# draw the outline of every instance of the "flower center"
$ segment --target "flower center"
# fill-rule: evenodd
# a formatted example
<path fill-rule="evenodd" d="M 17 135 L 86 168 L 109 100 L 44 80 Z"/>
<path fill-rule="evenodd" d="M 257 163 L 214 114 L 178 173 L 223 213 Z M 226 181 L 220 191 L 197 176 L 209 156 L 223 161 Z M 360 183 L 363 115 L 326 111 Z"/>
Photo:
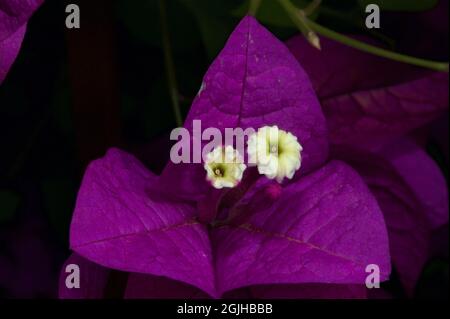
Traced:
<path fill-rule="evenodd" d="M 222 177 L 223 175 L 223 173 L 221 169 L 217 168 L 214 170 L 215 175 L 218 177 Z"/>
<path fill-rule="evenodd" d="M 273 154 L 278 154 L 279 149 L 277 145 L 271 145 L 269 149 L 270 149 L 270 153 Z"/>

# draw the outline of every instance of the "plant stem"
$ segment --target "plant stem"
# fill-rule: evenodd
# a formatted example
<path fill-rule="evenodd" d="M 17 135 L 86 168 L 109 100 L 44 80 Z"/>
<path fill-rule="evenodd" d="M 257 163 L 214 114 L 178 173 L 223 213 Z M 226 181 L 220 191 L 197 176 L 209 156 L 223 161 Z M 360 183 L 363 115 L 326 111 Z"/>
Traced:
<path fill-rule="evenodd" d="M 262 0 L 250 0 L 249 13 L 250 15 L 255 16 L 258 10 Z"/>
<path fill-rule="evenodd" d="M 312 14 L 317 10 L 320 5 L 322 1 L 323 0 L 313 0 L 308 6 L 303 9 L 303 12 L 304 10 L 306 16 L 310 16 Z"/>
<path fill-rule="evenodd" d="M 308 20 L 308 25 L 315 31 L 320 34 L 324 36 L 365 52 L 366 52 L 383 57 L 393 60 L 440 71 L 447 72 L 449 71 L 449 64 L 445 62 L 440 62 L 427 60 L 405 55 L 370 45 L 347 36 L 341 34 L 316 23 L 312 21 Z"/>
<path fill-rule="evenodd" d="M 286 11 L 293 22 L 306 38 L 312 46 L 319 50 L 321 49 L 319 37 L 317 35 L 310 27 L 306 22 L 307 20 L 305 11 L 297 8 L 288 0 L 279 0 L 280 3 Z M 311 10 L 314 10 L 318 7 L 314 7 L 314 2 L 307 7 Z"/>
<path fill-rule="evenodd" d="M 178 126 L 182 126 L 183 123 L 180 108 L 179 101 L 179 97 L 174 64 L 172 54 L 167 19 L 165 4 L 165 0 L 159 0 L 159 7 L 161 23 L 163 48 L 164 54 L 165 65 L 169 90 L 171 101 L 176 123 Z"/>
<path fill-rule="evenodd" d="M 304 35 L 306 30 L 311 30 L 326 37 L 362 51 L 397 61 L 427 68 L 439 71 L 448 72 L 449 70 L 449 66 L 448 62 L 444 62 L 432 61 L 409 56 L 398 53 L 367 44 L 336 32 L 308 19 L 305 15 L 298 14 L 302 12 L 288 0 L 278 0 L 281 5 L 285 10 L 293 22 Z"/>
<path fill-rule="evenodd" d="M 291 19 L 292 21 L 302 33 L 306 36 L 307 32 L 311 30 L 311 28 L 306 24 L 304 19 L 300 18 L 301 10 L 296 7 L 288 0 L 278 0 L 281 5 L 285 10 L 288 15 Z"/>

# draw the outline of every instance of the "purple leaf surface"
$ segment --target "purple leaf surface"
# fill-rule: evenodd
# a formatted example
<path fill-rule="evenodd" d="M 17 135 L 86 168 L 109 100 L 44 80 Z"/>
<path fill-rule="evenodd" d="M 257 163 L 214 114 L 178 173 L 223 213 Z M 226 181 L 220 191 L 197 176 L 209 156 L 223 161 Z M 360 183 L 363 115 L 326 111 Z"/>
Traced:
<path fill-rule="evenodd" d="M 317 98 L 309 80 L 308 76 L 283 43 L 262 26 L 253 17 L 245 17 L 231 35 L 224 48 L 209 68 L 203 80 L 201 89 L 191 108 L 186 121 L 187 128 L 189 128 L 193 120 L 201 120 L 204 127 L 212 126 L 220 129 L 240 127 L 244 129 L 250 127 L 256 129 L 263 125 L 277 125 L 297 136 L 304 148 L 302 166 L 305 173 L 321 165 L 327 157 L 327 135 L 325 121 Z"/>
<path fill-rule="evenodd" d="M 254 187 L 259 188 L 242 200 L 245 204 L 240 204 L 254 212 L 248 221 L 236 226 L 224 226 L 216 230 L 212 235 L 217 253 L 215 262 L 220 292 L 246 285 L 277 283 L 312 283 L 363 284 L 367 275 L 365 271 L 366 266 L 373 263 L 379 265 L 381 273 L 381 280 L 386 280 L 390 272 L 390 261 L 387 235 L 382 215 L 377 203 L 359 176 L 349 167 L 341 162 L 332 162 L 319 170 L 284 188 L 279 196 L 270 203 L 265 200 L 267 183 L 261 183 Z"/>
<path fill-rule="evenodd" d="M 106 267 L 132 272 L 138 272 L 167 277 L 194 285 L 214 296 L 219 296 L 229 290 L 255 284 L 320 282 L 360 284 L 364 282 L 366 264 L 377 263 L 382 270 L 382 280 L 386 279 L 390 270 L 386 233 L 378 206 L 358 176 L 349 167 L 339 162 L 334 162 L 286 187 L 270 206 L 260 198 L 264 193 L 257 191 L 249 192 L 252 201 L 243 206 L 257 209 L 248 222 L 239 225 L 225 226 L 213 229 L 210 240 L 205 226 L 199 224 L 194 218 L 194 209 L 185 203 L 168 202 L 164 198 L 156 199 L 146 192 L 156 180 L 140 163 L 131 156 L 117 150 L 111 150 L 104 158 L 93 162 L 88 169 L 81 187 L 71 228 L 71 248 L 84 257 Z M 211 249 L 215 251 L 215 259 L 213 264 Z"/>
<path fill-rule="evenodd" d="M 192 286 L 202 290 L 212 297 L 220 297 L 229 291 L 254 285 L 316 283 L 362 285 L 367 275 L 365 269 L 368 264 L 377 263 L 381 270 L 381 279 L 386 280 L 390 272 L 389 250 L 385 225 L 377 203 L 359 176 L 349 167 L 341 162 L 334 161 L 325 165 L 328 154 L 328 144 L 324 118 L 308 78 L 306 74 L 282 43 L 250 17 L 245 17 L 231 36 L 223 50 L 207 72 L 201 89 L 188 116 L 186 127 L 191 130 L 192 120 L 202 120 L 202 126 L 256 128 L 267 125 L 276 125 L 295 134 L 303 145 L 302 173 L 292 183 L 274 188 L 273 182 L 261 177 L 238 203 L 234 202 L 217 212 L 219 216 L 228 209 L 239 214 L 227 224 L 202 224 L 198 222 L 197 193 L 207 197 L 204 187 L 205 173 L 200 164 L 168 165 L 160 178 L 154 175 L 132 156 L 114 149 L 88 167 L 79 192 L 71 227 L 71 248 L 80 255 L 102 266 L 119 270 L 150 275 L 148 289 L 139 286 L 139 277 L 130 277 L 127 292 L 128 296 L 136 296 L 142 292 L 152 295 L 154 282 L 163 282 L 189 290 Z"/>
<path fill-rule="evenodd" d="M 103 266 L 130 272 L 139 272 L 168 277 L 195 285 L 214 295 L 215 291 L 211 261 L 211 251 L 205 227 L 194 220 L 195 211 L 193 206 L 179 202 L 172 202 L 149 192 L 155 182 L 155 177 L 133 157 L 121 151 L 113 149 L 102 159 L 92 162 L 86 172 L 79 192 L 71 227 L 70 241 L 72 249 L 82 256 Z"/>
<path fill-rule="evenodd" d="M 334 152 L 336 156 L 348 162 L 361 174 L 380 204 L 388 229 L 391 254 L 393 262 L 406 289 L 407 293 L 411 295 L 424 265 L 430 256 L 430 246 L 432 231 L 448 222 L 448 192 L 446 182 L 435 162 L 420 148 L 411 141 L 403 139 L 386 146 L 376 153 L 372 153 L 341 147 Z"/>
<path fill-rule="evenodd" d="M 24 25 L 28 20 L 36 9 L 43 3 L 43 0 L 0 0 L 0 41 L 8 37 L 18 29 Z"/>
<path fill-rule="evenodd" d="M 26 23 L 36 9 L 42 4 L 43 0 L 0 0 L 0 84 L 3 82 L 10 68 L 17 56 L 23 40 L 26 29 Z"/>
<path fill-rule="evenodd" d="M 320 166 L 326 160 L 328 153 L 327 131 L 324 117 L 308 76 L 283 43 L 251 17 L 245 17 L 232 33 L 224 48 L 209 68 L 203 80 L 200 91 L 195 99 L 185 122 L 185 127 L 192 131 L 192 120 L 201 120 L 203 129 L 214 127 L 221 129 L 238 127 L 245 129 L 250 127 L 256 129 L 265 125 L 275 125 L 296 135 L 303 147 L 302 158 L 302 175 Z M 167 185 L 172 184 L 175 177 L 179 182 L 172 186 L 175 192 L 188 193 L 192 198 L 194 189 L 201 191 L 205 188 L 199 188 L 199 180 L 204 180 L 204 171 L 200 164 L 194 171 L 191 164 L 188 171 L 184 165 L 174 165 L 170 163 L 163 174 L 163 181 L 167 179 Z"/>
<path fill-rule="evenodd" d="M 320 100 L 327 119 L 331 143 L 356 146 L 364 148 L 374 149 L 396 137 L 402 136 L 412 130 L 430 122 L 445 111 L 448 107 L 448 73 L 434 72 L 400 63 L 365 53 L 326 38 L 321 39 L 322 48 L 320 52 L 310 46 L 302 36 L 296 36 L 287 42 L 288 47 L 305 69 L 309 75 Z"/>
<path fill-rule="evenodd" d="M 448 213 L 449 208 L 448 199 L 448 191 L 446 182 L 439 167 L 427 153 L 413 142 L 405 138 L 397 141 L 388 145 L 378 152 L 389 161 L 401 179 L 409 187 L 413 194 L 420 204 L 428 223 L 433 230 L 447 223 L 449 218 Z"/>
<path fill-rule="evenodd" d="M 0 83 L 2 83 L 6 76 L 11 66 L 15 60 L 19 52 L 23 39 L 26 29 L 26 24 L 17 30 L 8 37 L 0 41 Z"/>

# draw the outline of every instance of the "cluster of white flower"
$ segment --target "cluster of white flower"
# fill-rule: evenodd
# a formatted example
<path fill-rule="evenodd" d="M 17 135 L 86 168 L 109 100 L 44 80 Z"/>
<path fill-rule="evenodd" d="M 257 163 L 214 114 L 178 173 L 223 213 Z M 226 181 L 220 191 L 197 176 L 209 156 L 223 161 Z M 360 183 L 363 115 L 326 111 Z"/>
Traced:
<path fill-rule="evenodd" d="M 295 173 L 301 167 L 301 155 L 302 147 L 298 141 L 297 137 L 290 133 L 280 129 L 276 126 L 263 126 L 255 133 L 250 136 L 247 143 L 247 148 L 248 162 L 249 166 L 257 166 L 258 172 L 266 176 L 270 179 L 276 179 L 280 184 L 284 178 L 292 179 Z M 207 179 L 215 188 L 220 189 L 226 187 L 235 187 L 241 180 L 244 172 L 247 167 L 244 163 L 244 160 L 237 150 L 230 145 L 226 146 L 218 146 L 206 156 L 204 167 L 207 172 Z"/>

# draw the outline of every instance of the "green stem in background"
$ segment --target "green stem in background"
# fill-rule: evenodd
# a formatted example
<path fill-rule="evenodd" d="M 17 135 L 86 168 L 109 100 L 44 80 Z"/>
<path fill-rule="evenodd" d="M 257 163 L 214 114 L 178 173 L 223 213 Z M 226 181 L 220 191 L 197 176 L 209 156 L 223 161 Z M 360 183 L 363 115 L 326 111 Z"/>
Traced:
<path fill-rule="evenodd" d="M 309 16 L 315 12 L 319 7 L 322 1 L 323 0 L 313 0 L 308 6 L 303 9 L 304 12 L 306 16 Z"/>
<path fill-rule="evenodd" d="M 330 18 L 343 23 L 349 23 L 351 27 L 362 31 L 366 31 L 365 23 L 363 18 L 359 14 L 358 10 L 358 16 L 352 12 L 345 13 L 346 16 L 343 16 L 342 12 L 338 10 L 324 6 L 320 7 L 320 8 L 320 16 L 326 17 L 326 19 Z M 392 50 L 395 46 L 395 41 L 391 38 L 381 33 L 375 29 L 369 29 L 368 31 L 370 35 L 385 44 Z M 309 16 L 307 12 L 307 8 L 305 8 L 306 15 Z"/>
<path fill-rule="evenodd" d="M 256 16 L 256 14 L 258 10 L 262 0 L 250 0 L 249 12 L 248 13 L 253 16 Z"/>
<path fill-rule="evenodd" d="M 278 0 L 287 13 L 292 21 L 307 39 L 311 45 L 320 50 L 321 49 L 320 44 L 320 40 L 316 33 L 312 29 L 306 22 L 307 20 L 305 11 L 301 10 L 296 7 L 288 0 Z M 312 2 L 308 8 L 309 12 L 311 12 L 317 8 L 317 2 Z"/>
<path fill-rule="evenodd" d="M 159 0 L 159 6 L 161 23 L 162 35 L 162 40 L 164 55 L 165 65 L 169 90 L 171 101 L 176 123 L 178 126 L 182 126 L 183 123 L 180 108 L 179 101 L 179 97 L 174 64 L 172 54 L 167 19 L 165 4 L 165 0 Z"/>
<path fill-rule="evenodd" d="M 445 62 L 440 62 L 427 60 L 409 56 L 398 53 L 367 44 L 336 32 L 332 30 L 322 26 L 312 21 L 308 21 L 308 23 L 313 30 L 322 35 L 328 38 L 333 39 L 337 41 L 357 49 L 376 55 L 397 61 L 432 69 L 439 71 L 448 72 L 449 70 L 449 64 Z"/>
<path fill-rule="evenodd" d="M 349 46 L 360 50 L 366 52 L 393 60 L 418 66 L 444 72 L 449 72 L 449 64 L 446 62 L 440 62 L 427 60 L 409 56 L 398 53 L 367 44 L 336 32 L 308 19 L 304 16 L 298 14 L 300 10 L 293 5 L 289 0 L 278 0 L 282 6 L 284 8 L 295 25 L 299 28 L 303 34 L 306 27 L 326 37 L 342 43 Z"/>

